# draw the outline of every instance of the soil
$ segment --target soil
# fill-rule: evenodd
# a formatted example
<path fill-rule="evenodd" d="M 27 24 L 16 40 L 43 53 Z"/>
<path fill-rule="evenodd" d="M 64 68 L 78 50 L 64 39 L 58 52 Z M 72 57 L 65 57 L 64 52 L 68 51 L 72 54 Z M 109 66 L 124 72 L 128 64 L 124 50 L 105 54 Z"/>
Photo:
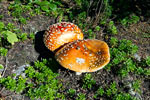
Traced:
<path fill-rule="evenodd" d="M 37 60 L 41 60 L 39 59 L 44 58 L 52 57 L 53 55 L 54 54 L 50 53 L 43 44 L 42 37 L 44 30 L 46 30 L 48 26 L 54 23 L 56 23 L 57 20 L 52 17 L 50 17 L 42 15 L 38 15 L 34 16 L 31 20 L 28 20 L 26 25 L 23 25 L 17 22 L 14 22 L 12 16 L 8 14 L 8 12 L 7 8 L 8 4 L 4 2 L 5 3 L 0 3 L 0 13 L 4 15 L 4 19 L 0 20 L 6 24 L 10 22 L 14 23 L 16 27 L 20 29 L 24 32 L 29 33 L 33 32 L 36 36 L 34 41 L 29 39 L 25 41 L 16 43 L 13 45 L 11 49 L 9 49 L 7 58 L 3 57 L 0 57 L 0 64 L 4 65 L 5 67 L 6 63 L 6 59 L 7 61 L 7 69 L 5 75 L 6 76 L 7 76 L 13 73 L 19 68 L 24 65 L 29 64 Z M 81 86 L 81 81 L 84 75 L 84 74 L 78 76 L 73 72 L 63 68 L 59 65 L 58 71 L 59 75 L 58 79 L 63 83 L 63 87 L 64 89 L 59 92 L 64 92 L 65 94 L 68 89 L 72 88 L 77 90 L 77 94 L 79 92 L 85 93 L 88 98 L 87 99 L 89 100 L 93 100 L 94 91 L 100 86 L 104 86 L 105 87 L 111 82 L 116 81 L 117 85 L 119 87 L 127 82 L 131 82 L 134 80 L 138 79 L 142 81 L 141 88 L 142 93 L 140 95 L 142 99 L 143 100 L 150 100 L 150 78 L 145 78 L 141 76 L 131 75 L 125 79 L 121 79 L 117 76 L 114 75 L 112 71 L 109 72 L 104 69 L 91 73 L 95 81 L 96 79 L 96 86 L 98 87 L 94 87 L 91 89 L 82 89 Z M 130 40 L 139 47 L 139 50 L 138 55 L 143 58 L 147 57 L 145 56 L 150 56 L 150 37 L 144 37 L 145 34 L 150 33 L 150 20 L 146 20 L 148 21 L 139 22 L 136 24 L 131 25 L 128 27 L 123 27 L 119 25 L 117 26 L 118 32 L 119 33 L 115 36 L 120 40 L 122 39 L 126 39 Z M 29 98 L 25 96 L 20 94 L 16 94 L 7 90 L 4 87 L 3 89 L 0 93 L 2 97 L 6 97 L 7 96 L 6 100 L 28 100 Z M 104 36 L 106 33 L 99 32 L 98 34 L 97 32 L 97 39 L 99 39 L 104 40 Z M 106 100 L 106 98 L 102 98 L 99 100 Z M 49 53 L 49 55 L 45 54 Z M 74 99 L 69 99 L 72 100 Z"/>

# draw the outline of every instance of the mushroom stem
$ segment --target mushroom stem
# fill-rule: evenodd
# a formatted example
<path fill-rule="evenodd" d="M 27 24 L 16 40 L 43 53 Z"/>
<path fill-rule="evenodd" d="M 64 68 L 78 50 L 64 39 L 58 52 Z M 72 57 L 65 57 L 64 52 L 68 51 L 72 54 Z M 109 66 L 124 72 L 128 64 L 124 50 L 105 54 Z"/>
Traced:
<path fill-rule="evenodd" d="M 83 73 L 81 72 L 76 72 L 76 75 L 81 75 Z"/>

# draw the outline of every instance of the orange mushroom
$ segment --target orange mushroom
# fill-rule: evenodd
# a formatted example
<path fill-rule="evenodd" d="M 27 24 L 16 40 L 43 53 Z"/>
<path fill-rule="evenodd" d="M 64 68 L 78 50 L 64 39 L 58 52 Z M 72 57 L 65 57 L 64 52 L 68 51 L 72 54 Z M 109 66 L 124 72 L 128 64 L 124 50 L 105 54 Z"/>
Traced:
<path fill-rule="evenodd" d="M 44 43 L 46 47 L 52 51 L 54 51 L 65 44 L 76 40 L 82 40 L 83 38 L 83 34 L 82 32 L 77 25 L 74 24 L 69 22 L 60 22 L 62 23 L 57 23 L 49 26 L 49 27 L 46 31 L 44 35 Z"/>
<path fill-rule="evenodd" d="M 97 39 L 91 40 L 92 39 L 88 39 L 86 40 L 78 40 L 67 44 L 62 48 L 56 52 L 55 57 L 58 62 L 64 67 L 73 71 L 77 72 L 77 75 L 81 74 L 83 72 L 93 72 L 103 68 L 103 67 L 109 63 L 110 59 L 109 47 L 108 46 L 104 41 L 96 40 Z"/>

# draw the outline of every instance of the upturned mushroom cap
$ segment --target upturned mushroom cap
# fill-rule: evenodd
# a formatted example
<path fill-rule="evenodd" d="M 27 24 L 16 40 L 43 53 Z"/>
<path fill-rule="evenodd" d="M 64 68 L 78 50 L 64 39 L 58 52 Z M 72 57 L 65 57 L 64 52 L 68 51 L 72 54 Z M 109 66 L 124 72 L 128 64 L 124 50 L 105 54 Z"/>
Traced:
<path fill-rule="evenodd" d="M 58 62 L 64 67 L 73 71 L 82 73 L 83 72 L 93 72 L 98 70 L 102 68 L 107 64 L 109 63 L 110 59 L 109 47 L 108 46 L 106 42 L 98 40 L 94 39 L 95 40 L 86 39 L 88 40 L 78 40 L 70 43 L 66 45 L 62 48 L 56 52 L 55 57 Z"/>
<path fill-rule="evenodd" d="M 61 46 L 62 46 L 66 43 L 67 43 L 77 40 L 82 40 L 83 38 L 83 34 L 81 30 L 74 24 L 69 22 L 60 22 L 62 23 L 57 23 L 49 26 L 49 27 L 46 31 L 44 35 L 44 43 L 46 47 L 52 51 L 56 50 L 57 49 Z"/>

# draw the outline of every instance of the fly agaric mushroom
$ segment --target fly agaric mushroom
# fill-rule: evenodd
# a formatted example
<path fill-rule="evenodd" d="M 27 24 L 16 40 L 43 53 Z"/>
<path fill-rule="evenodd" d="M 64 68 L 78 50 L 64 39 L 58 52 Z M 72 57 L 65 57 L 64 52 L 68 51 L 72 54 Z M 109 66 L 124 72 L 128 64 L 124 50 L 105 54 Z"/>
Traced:
<path fill-rule="evenodd" d="M 78 72 L 75 74 L 79 75 L 83 72 L 93 72 L 103 68 L 103 67 L 109 63 L 110 59 L 109 48 L 107 44 L 103 41 L 98 40 L 94 39 L 95 40 L 88 39 L 86 40 L 78 40 L 67 44 L 62 48 L 56 52 L 55 57 L 58 62 L 64 67 L 73 71 Z"/>
<path fill-rule="evenodd" d="M 60 22 L 62 23 L 57 23 L 49 26 L 49 27 L 46 31 L 44 35 L 44 43 L 46 47 L 52 51 L 56 50 L 57 49 L 67 43 L 77 40 L 81 40 L 83 39 L 83 35 L 82 31 L 78 28 L 78 26 L 72 23 L 68 22 Z"/>

